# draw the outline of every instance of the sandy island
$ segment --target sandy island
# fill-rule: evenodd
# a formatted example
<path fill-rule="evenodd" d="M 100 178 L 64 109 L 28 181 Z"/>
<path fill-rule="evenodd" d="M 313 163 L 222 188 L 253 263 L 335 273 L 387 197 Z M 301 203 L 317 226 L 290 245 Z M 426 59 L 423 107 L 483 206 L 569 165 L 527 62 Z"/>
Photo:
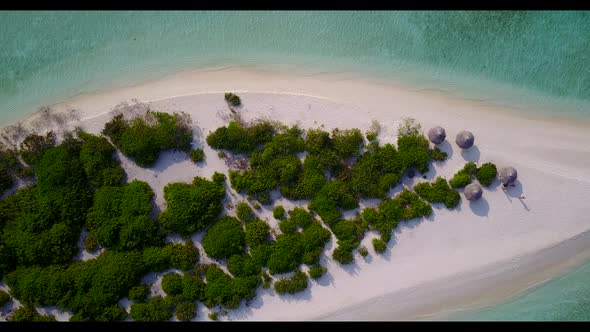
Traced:
<path fill-rule="evenodd" d="M 402 222 L 394 231 L 394 236 L 383 256 L 374 252 L 370 241 L 377 235 L 370 231 L 362 242 L 371 252 L 365 260 L 356 253 L 354 263 L 343 266 L 328 258 L 335 247 L 335 238 L 328 245 L 321 262 L 329 272 L 303 292 L 295 295 L 278 296 L 270 289 L 259 288 L 257 297 L 247 306 L 231 311 L 224 320 L 393 320 L 438 319 L 451 312 L 493 304 L 568 270 L 590 258 L 590 205 L 586 202 L 590 194 L 590 123 L 586 123 L 527 116 L 483 102 L 462 99 L 439 92 L 422 90 L 350 76 L 333 74 L 307 75 L 270 73 L 233 68 L 182 73 L 128 88 L 74 97 L 51 108 L 57 111 L 79 110 L 81 119 L 69 124 L 97 134 L 112 116 L 111 111 L 117 104 L 134 99 L 148 103 L 153 110 L 190 113 L 193 122 L 196 146 L 204 148 L 207 161 L 197 166 L 182 152 L 164 152 L 154 167 L 144 169 L 118 153 L 129 180 L 138 179 L 147 182 L 154 190 L 157 207 L 164 210 L 163 186 L 171 182 L 191 182 L 196 175 L 209 178 L 215 170 L 227 173 L 228 167 L 204 141 L 208 133 L 227 123 L 227 105 L 222 95 L 226 91 L 236 92 L 242 99 L 241 116 L 246 120 L 267 117 L 290 125 L 297 123 L 304 128 L 358 128 L 365 133 L 375 119 L 381 124 L 380 143 L 395 143 L 398 126 L 403 117 L 413 117 L 421 123 L 424 131 L 437 124 L 447 129 L 447 140 L 439 147 L 450 155 L 446 162 L 433 164 L 426 178 L 405 179 L 389 193 L 394 194 L 419 181 L 431 181 L 438 175 L 448 179 L 469 160 L 479 164 L 490 161 L 499 167 L 514 166 L 520 176 L 517 186 L 504 193 L 497 182 L 484 190 L 483 199 L 471 204 L 463 198 L 457 209 L 451 210 L 434 206 L 434 214 L 426 220 Z M 476 145 L 463 152 L 454 143 L 455 135 L 462 129 L 473 131 Z M 282 198 L 256 212 L 273 227 L 279 228 L 272 214 L 272 207 L 277 204 L 290 208 L 296 204 Z M 159 286 L 160 274 L 145 277 L 155 283 L 152 292 L 163 294 Z M 227 202 L 234 204 L 244 198 L 229 188 Z M 200 303 L 196 320 L 207 320 L 207 309 Z M 45 311 L 57 314 L 57 320 L 67 320 L 69 315 L 54 309 Z M 80 252 L 79 259 L 93 258 L 89 253 Z M 361 208 L 375 202 L 361 200 Z M 204 234 L 198 233 L 192 239 L 198 242 Z M 344 216 L 354 216 L 355 210 L 347 212 Z M 308 202 L 294 202 L 306 206 Z"/>

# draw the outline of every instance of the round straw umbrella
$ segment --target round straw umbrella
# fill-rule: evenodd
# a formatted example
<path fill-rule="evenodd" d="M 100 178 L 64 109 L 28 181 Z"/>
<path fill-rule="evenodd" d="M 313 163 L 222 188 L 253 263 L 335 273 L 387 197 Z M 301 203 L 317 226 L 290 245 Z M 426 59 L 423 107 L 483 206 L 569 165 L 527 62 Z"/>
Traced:
<path fill-rule="evenodd" d="M 457 134 L 456 139 L 456 143 L 459 147 L 463 149 L 467 149 L 473 146 L 474 141 L 474 137 L 472 133 L 468 131 L 462 131 Z"/>
<path fill-rule="evenodd" d="M 465 187 L 464 192 L 465 197 L 470 201 L 475 201 L 481 198 L 483 193 L 482 189 L 480 185 L 476 183 L 471 183 Z"/>
<path fill-rule="evenodd" d="M 505 167 L 500 170 L 499 174 L 499 178 L 503 185 L 507 186 L 513 183 L 517 178 L 517 171 L 512 167 Z"/>
<path fill-rule="evenodd" d="M 444 141 L 446 137 L 446 133 L 444 129 L 444 128 L 437 126 L 432 128 L 428 131 L 428 137 L 431 142 L 436 145 L 440 144 Z"/>

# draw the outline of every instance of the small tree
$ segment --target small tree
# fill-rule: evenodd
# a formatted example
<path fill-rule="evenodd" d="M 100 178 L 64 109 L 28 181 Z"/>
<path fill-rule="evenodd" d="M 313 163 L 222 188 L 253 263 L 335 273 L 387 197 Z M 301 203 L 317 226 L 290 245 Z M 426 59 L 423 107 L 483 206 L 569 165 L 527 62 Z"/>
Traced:
<path fill-rule="evenodd" d="M 225 93 L 225 99 L 227 103 L 233 106 L 239 106 L 241 105 L 241 101 L 240 97 L 233 93 L 229 92 L 230 93 Z"/>

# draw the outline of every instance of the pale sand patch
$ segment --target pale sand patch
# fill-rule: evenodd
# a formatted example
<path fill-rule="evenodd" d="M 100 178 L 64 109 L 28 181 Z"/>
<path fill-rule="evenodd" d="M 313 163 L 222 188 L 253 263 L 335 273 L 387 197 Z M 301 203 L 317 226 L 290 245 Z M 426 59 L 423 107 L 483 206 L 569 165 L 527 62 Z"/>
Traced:
<path fill-rule="evenodd" d="M 589 236 L 580 236 L 574 244 L 549 249 L 590 229 L 589 208 L 586 201 L 590 194 L 590 132 L 588 124 L 527 117 L 478 102 L 359 79 L 332 78 L 328 75 L 312 76 L 276 74 L 231 69 L 222 71 L 191 72 L 125 89 L 78 97 L 53 107 L 56 111 L 79 110 L 83 129 L 97 134 L 111 117 L 110 110 L 121 101 L 135 99 L 147 102 L 157 111 L 182 111 L 190 114 L 197 134 L 202 134 L 195 145 L 205 148 L 206 162 L 194 165 L 183 152 L 166 152 L 151 169 L 142 169 L 125 157 L 118 154 L 130 180 L 139 179 L 148 182 L 156 194 L 155 200 L 160 209 L 164 209 L 163 186 L 171 181 L 191 182 L 194 176 L 210 177 L 216 170 L 227 174 L 228 167 L 203 140 L 208 133 L 227 123 L 227 106 L 223 98 L 223 91 L 236 91 L 244 101 L 240 111 L 245 120 L 267 117 L 303 127 L 358 128 L 365 132 L 376 119 L 381 125 L 380 143 L 395 142 L 398 124 L 407 116 L 417 119 L 425 131 L 436 124 L 446 128 L 447 140 L 440 147 L 451 155 L 444 164 L 435 164 L 426 176 L 429 181 L 440 175 L 449 178 L 468 161 L 496 163 L 498 167 L 513 166 L 519 171 L 519 182 L 505 194 L 496 183 L 484 190 L 483 200 L 470 204 L 463 198 L 460 207 L 451 211 L 437 206 L 429 220 L 404 222 L 397 228 L 385 254 L 375 255 L 370 241 L 376 234 L 368 234 L 363 241 L 371 253 L 366 260 L 356 254 L 355 263 L 344 267 L 323 256 L 322 262 L 330 271 L 320 281 L 311 281 L 309 290 L 294 296 L 278 296 L 271 290 L 259 290 L 259 296 L 247 306 L 229 312 L 228 319 L 268 320 L 347 319 L 414 319 L 475 304 L 477 298 L 495 301 L 519 289 L 525 288 L 561 271 L 558 260 L 582 255 L 590 245 Z M 464 128 L 475 134 L 475 147 L 462 152 L 454 143 L 455 135 Z M 257 212 L 273 226 L 278 227 L 272 215 L 272 205 Z M 244 198 L 229 189 L 227 202 L 234 205 Z M 282 199 L 275 202 L 288 208 L 308 202 L 290 202 Z M 410 186 L 423 178 L 403 179 L 403 186 Z M 200 304 L 198 320 L 208 320 Z M 327 257 L 336 246 L 334 238 L 328 245 Z M 390 193 L 398 193 L 402 186 L 397 186 Z M 361 205 L 375 204 L 372 200 Z"/>

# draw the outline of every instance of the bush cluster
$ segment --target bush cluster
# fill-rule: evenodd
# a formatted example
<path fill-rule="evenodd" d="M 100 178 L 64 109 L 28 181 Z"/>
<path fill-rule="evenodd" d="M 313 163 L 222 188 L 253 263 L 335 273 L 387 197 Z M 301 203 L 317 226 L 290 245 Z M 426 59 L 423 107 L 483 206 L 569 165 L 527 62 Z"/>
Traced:
<path fill-rule="evenodd" d="M 202 241 L 202 244 L 206 254 L 213 258 L 219 259 L 228 258 L 233 255 L 243 253 L 245 249 L 245 233 L 240 222 L 235 218 L 228 216 L 224 216 L 216 221 L 207 231 Z"/>
<path fill-rule="evenodd" d="M 203 230 L 214 222 L 223 209 L 221 200 L 225 195 L 225 188 L 221 181 L 221 176 L 213 174 L 213 178 L 217 181 L 210 181 L 200 177 L 195 177 L 192 184 L 180 183 L 173 183 L 167 184 L 164 188 L 164 197 L 167 203 L 167 209 L 160 214 L 158 219 L 163 228 L 168 232 L 181 234 L 182 236 L 187 237 L 198 231 Z"/>
<path fill-rule="evenodd" d="M 88 214 L 87 221 L 87 227 L 89 231 L 89 238 L 96 240 L 96 243 L 105 248 L 116 250 L 129 250 L 140 249 L 147 246 L 158 246 L 162 240 L 158 223 L 149 217 L 150 212 L 152 208 L 151 201 L 154 194 L 152 190 L 146 182 L 135 180 L 122 187 L 102 187 L 96 191 L 93 205 Z"/>
<path fill-rule="evenodd" d="M 312 279 L 316 279 L 316 280 L 320 278 L 327 272 L 327 268 L 324 267 L 320 265 L 313 265 L 308 271 L 309 275 Z"/>
<path fill-rule="evenodd" d="M 471 162 L 466 163 L 462 169 L 457 172 L 449 182 L 450 186 L 453 188 L 462 188 L 471 183 L 473 177 L 477 172 L 477 164 Z"/>
<path fill-rule="evenodd" d="M 230 92 L 231 93 L 225 93 L 224 97 L 226 102 L 231 105 L 233 106 L 237 106 L 241 105 L 241 101 L 239 97 L 235 94 Z"/>
<path fill-rule="evenodd" d="M 191 151 L 189 156 L 192 161 L 196 163 L 198 163 L 204 161 L 205 157 L 204 151 L 201 149 L 196 149 Z"/>
<path fill-rule="evenodd" d="M 131 305 L 130 310 L 129 316 L 135 321 L 146 322 L 165 321 L 169 321 L 173 316 L 174 306 L 171 301 L 164 298 L 160 296 L 155 296 L 148 301 L 144 303 L 135 303 Z"/>
<path fill-rule="evenodd" d="M 8 322 L 56 322 L 55 316 L 51 315 L 41 315 L 34 307 L 30 306 L 22 306 L 15 310 L 8 318 Z"/>
<path fill-rule="evenodd" d="M 481 184 L 486 187 L 490 186 L 497 175 L 497 169 L 494 163 L 489 162 L 481 165 L 477 170 L 476 174 L 475 174 L 477 179 L 480 183 Z"/>
<path fill-rule="evenodd" d="M 280 220 L 284 218 L 285 216 L 285 210 L 283 206 L 279 205 L 277 205 L 273 210 L 273 217 L 276 219 Z"/>
<path fill-rule="evenodd" d="M 222 149 L 231 151 L 235 153 L 250 153 L 257 149 L 261 145 L 271 140 L 276 130 L 275 126 L 272 123 L 263 121 L 248 126 L 237 120 L 231 120 L 227 127 L 220 127 L 208 135 L 206 139 L 208 145 L 215 149 Z"/>
<path fill-rule="evenodd" d="M 236 209 L 236 214 L 238 219 L 243 222 L 246 222 L 251 220 L 254 219 L 255 215 L 252 209 L 249 205 L 248 203 L 242 201 L 237 204 Z"/>
<path fill-rule="evenodd" d="M 8 189 L 13 188 L 15 177 L 31 177 L 33 174 L 31 168 L 26 167 L 22 164 L 18 158 L 18 152 L 16 149 L 12 149 L 6 148 L 0 141 L 0 196 Z"/>
<path fill-rule="evenodd" d="M 308 286 L 308 277 L 303 271 L 297 270 L 292 278 L 282 278 L 278 280 L 274 283 L 274 289 L 277 294 L 293 294 L 304 291 Z"/>
<path fill-rule="evenodd" d="M 309 209 L 317 213 L 323 221 L 329 225 L 339 219 L 342 215 L 340 209 L 346 210 L 350 210 L 358 207 L 358 202 L 352 194 L 348 183 L 340 181 L 330 181 L 326 183 L 309 204 Z"/>
<path fill-rule="evenodd" d="M 130 289 L 128 295 L 128 299 L 134 302 L 145 302 L 147 298 L 150 294 L 150 287 L 147 285 L 138 285 L 140 286 L 135 286 Z"/>
<path fill-rule="evenodd" d="M 116 115 L 112 120 L 105 124 L 102 134 L 110 138 L 114 145 L 118 147 L 125 155 L 131 158 L 141 167 L 148 167 L 153 165 L 156 161 L 161 151 L 173 149 L 189 152 L 191 148 L 192 134 L 192 130 L 190 126 L 190 118 L 184 114 L 171 114 L 160 112 L 147 111 L 145 115 L 136 117 L 130 120 L 125 120 L 122 114 Z"/>
<path fill-rule="evenodd" d="M 176 273 L 167 273 L 162 279 L 161 283 L 162 289 L 168 296 L 172 296 L 179 295 L 183 293 L 183 284 L 181 275 Z"/>
<path fill-rule="evenodd" d="M 338 246 L 333 252 L 332 257 L 341 264 L 350 264 L 354 259 L 352 253 L 354 249 L 358 247 L 368 227 L 368 223 L 360 216 L 357 216 L 350 220 L 339 220 L 331 226 L 332 231 L 337 239 Z"/>
<path fill-rule="evenodd" d="M 242 300 L 250 300 L 256 295 L 256 291 L 262 280 L 257 276 L 237 277 L 233 278 L 229 275 L 225 273 L 219 268 L 215 266 L 207 267 L 206 276 L 207 281 L 204 292 L 204 304 L 210 308 L 216 305 L 223 306 L 229 309 L 234 309 L 238 307 Z"/>
<path fill-rule="evenodd" d="M 2 307 L 9 303 L 11 300 L 10 295 L 7 293 L 1 290 L 0 291 L 0 307 Z"/>
<path fill-rule="evenodd" d="M 56 139 L 55 135 L 51 130 L 45 135 L 31 134 L 26 137 L 20 145 L 19 153 L 25 162 L 30 165 L 33 165 L 38 162 L 45 152 L 56 145 Z"/>
<path fill-rule="evenodd" d="M 433 183 L 423 182 L 417 184 L 414 187 L 415 192 L 430 203 L 444 203 L 447 208 L 451 209 L 455 207 L 459 204 L 460 198 L 459 193 L 451 188 L 448 183 L 445 179 L 441 177 L 437 177 Z"/>
<path fill-rule="evenodd" d="M 387 144 L 381 147 L 376 143 L 369 145 L 368 149 L 358 160 L 356 164 L 352 167 L 350 181 L 350 185 L 353 192 L 357 195 L 364 198 L 385 198 L 389 189 L 398 183 L 405 170 L 401 161 L 398 156 L 398 152 L 392 144 Z"/>

